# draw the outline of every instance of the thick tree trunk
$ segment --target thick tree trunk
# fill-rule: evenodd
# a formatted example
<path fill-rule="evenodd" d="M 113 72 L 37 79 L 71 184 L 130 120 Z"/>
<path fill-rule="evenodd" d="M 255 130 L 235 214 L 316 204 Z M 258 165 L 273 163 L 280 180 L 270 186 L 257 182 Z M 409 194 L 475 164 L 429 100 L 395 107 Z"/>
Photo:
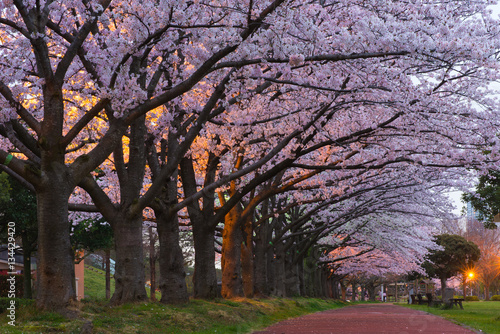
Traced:
<path fill-rule="evenodd" d="M 314 270 L 312 266 L 312 258 L 310 257 L 306 257 L 304 261 L 304 278 L 305 292 L 305 296 L 310 297 L 314 296 L 313 285 L 314 287 Z"/>
<path fill-rule="evenodd" d="M 195 267 L 193 276 L 194 298 L 209 299 L 213 299 L 218 296 L 217 287 L 217 280 L 215 264 L 215 247 L 214 243 L 215 237 L 215 230 L 207 225 L 205 221 L 192 221 L 193 225 L 193 236 L 195 252 Z"/>
<path fill-rule="evenodd" d="M 255 270 L 254 275 L 254 292 L 256 296 L 261 297 L 269 295 L 269 286 L 267 280 L 267 247 L 268 249 L 267 230 L 266 232 L 267 225 L 263 224 L 256 229 L 256 235 L 254 239 L 255 243 L 254 254 L 254 266 Z"/>
<path fill-rule="evenodd" d="M 41 189 L 37 189 L 38 235 L 38 246 L 37 295 L 36 302 L 38 308 L 45 310 L 64 311 L 72 300 L 76 298 L 71 275 L 74 270 L 73 257 L 70 241 L 70 232 L 68 220 L 68 201 L 71 190 L 68 186 L 69 182 L 64 178 L 64 170 L 58 170 L 51 165 L 51 170 L 42 170 L 47 180 Z"/>
<path fill-rule="evenodd" d="M 274 249 L 271 244 L 269 245 L 271 246 L 267 247 L 266 256 L 267 284 L 268 294 L 273 296 L 277 295 L 277 286 L 276 269 L 277 271 L 276 264 L 276 259 Z"/>
<path fill-rule="evenodd" d="M 253 225 L 251 217 L 248 217 L 245 221 L 241 222 L 243 229 L 243 236 L 242 234 L 243 241 L 241 245 L 241 252 L 242 280 L 244 296 L 247 298 L 254 298 L 254 265 L 253 242 Z"/>
<path fill-rule="evenodd" d="M 327 272 L 323 269 L 321 271 L 321 280 L 322 284 L 321 285 L 322 289 L 321 298 L 327 298 L 328 294 L 328 288 L 327 284 L 328 280 L 328 276 Z"/>
<path fill-rule="evenodd" d="M 194 298 L 213 299 L 218 297 L 217 278 L 215 264 L 215 228 L 218 222 L 211 222 L 214 214 L 215 192 L 208 192 L 202 196 L 203 210 L 199 201 L 194 201 L 187 206 L 188 211 L 192 226 L 193 237 L 195 252 L 195 265 L 193 279 Z M 191 196 L 197 192 L 196 176 L 194 170 L 192 159 L 184 158 L 180 164 L 180 175 L 182 180 L 184 192 L 186 196 Z M 213 154 L 209 154 L 205 176 L 205 185 L 210 184 L 214 181 L 217 169 L 218 161 L 218 157 Z"/>
<path fill-rule="evenodd" d="M 369 300 L 371 301 L 375 301 L 376 300 L 376 296 L 375 287 L 373 284 L 369 284 L 367 287 L 368 292 L 369 296 Z"/>
<path fill-rule="evenodd" d="M 297 265 L 294 263 L 292 255 L 288 251 L 285 255 L 285 286 L 286 296 L 289 297 L 300 296 L 300 286 L 297 268 Z"/>
<path fill-rule="evenodd" d="M 314 296 L 318 298 L 321 298 L 323 294 L 323 281 L 322 272 L 321 268 L 316 268 L 315 272 L 314 273 Z"/>
<path fill-rule="evenodd" d="M 285 281 L 286 277 L 285 270 L 285 257 L 284 246 L 282 242 L 277 242 L 275 246 L 275 272 L 276 286 L 275 295 L 278 297 L 286 297 L 286 290 Z"/>
<path fill-rule="evenodd" d="M 221 262 L 222 272 L 222 286 L 221 293 L 223 298 L 229 299 L 243 296 L 241 272 L 241 255 L 242 233 L 240 223 L 240 209 L 236 206 L 226 215 L 223 233 L 222 258 Z"/>
<path fill-rule="evenodd" d="M 297 264 L 298 275 L 299 281 L 299 290 L 300 296 L 306 296 L 306 285 L 304 275 L 304 260 L 303 256 L 300 256 L 300 257 Z"/>
<path fill-rule="evenodd" d="M 346 286 L 342 283 L 344 282 L 340 281 L 341 293 L 341 299 L 344 301 L 348 300 L 347 299 L 347 291 Z"/>
<path fill-rule="evenodd" d="M 182 250 L 179 244 L 179 227 L 177 215 L 166 212 L 159 212 L 155 210 L 155 214 L 157 219 L 157 228 L 160 244 L 159 258 L 160 272 L 160 277 L 159 286 L 161 293 L 161 302 L 169 304 L 180 304 L 187 303 L 189 300 L 185 278 L 184 261 Z"/>
<path fill-rule="evenodd" d="M 340 299 L 339 286 L 340 285 L 338 280 L 336 279 L 333 280 L 332 289 L 332 298 L 336 299 Z"/>
<path fill-rule="evenodd" d="M 116 254 L 115 271 L 115 291 L 111 299 L 111 304 L 120 304 L 148 299 L 145 287 L 145 273 L 143 251 L 143 231 L 142 210 L 134 211 L 134 204 L 142 191 L 146 160 L 146 147 L 145 143 L 146 133 L 145 116 L 141 116 L 131 124 L 130 129 L 128 148 L 128 161 L 124 158 L 125 145 L 116 148 L 113 154 L 116 168 L 120 183 L 120 208 L 111 225 L 114 233 Z"/>
<path fill-rule="evenodd" d="M 145 287 L 145 275 L 143 257 L 142 232 L 142 217 L 127 218 L 123 213 L 117 218 L 118 222 L 112 224 L 114 231 L 116 256 L 115 269 L 115 291 L 111 299 L 111 304 L 120 304 L 130 302 L 141 301 L 147 299 Z"/>

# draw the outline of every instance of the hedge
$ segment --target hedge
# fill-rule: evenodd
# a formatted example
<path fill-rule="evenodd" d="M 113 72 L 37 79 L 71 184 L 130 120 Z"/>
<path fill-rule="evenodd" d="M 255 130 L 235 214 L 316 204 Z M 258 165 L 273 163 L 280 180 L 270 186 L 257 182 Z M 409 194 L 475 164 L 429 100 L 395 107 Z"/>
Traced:
<path fill-rule="evenodd" d="M 465 299 L 465 301 L 479 301 L 479 300 L 478 296 L 466 296 Z"/>
<path fill-rule="evenodd" d="M 5 297 L 9 297 L 9 293 L 11 293 L 11 281 L 7 279 L 9 279 L 13 276 L 15 277 L 15 293 L 14 297 L 21 298 L 23 295 L 23 289 L 24 285 L 23 280 L 23 275 L 4 275 L 0 275 L 0 296 Z"/>
<path fill-rule="evenodd" d="M 493 295 L 490 300 L 493 301 L 500 301 L 500 295 Z"/>

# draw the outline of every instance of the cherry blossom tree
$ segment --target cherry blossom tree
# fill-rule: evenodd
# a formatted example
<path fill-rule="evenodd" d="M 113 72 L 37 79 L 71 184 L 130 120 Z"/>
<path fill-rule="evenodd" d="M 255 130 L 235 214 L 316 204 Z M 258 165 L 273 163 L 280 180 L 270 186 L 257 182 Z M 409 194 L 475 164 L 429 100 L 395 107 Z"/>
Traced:
<path fill-rule="evenodd" d="M 21 177 L 37 191 L 39 240 L 38 307 L 48 309 L 63 310 L 74 296 L 71 280 L 72 265 L 68 223 L 68 199 L 77 186 L 84 188 L 113 227 L 118 249 L 116 303 L 145 298 L 141 257 L 127 241 L 141 250 L 142 212 L 175 176 L 179 164 L 209 119 L 221 124 L 220 132 L 236 121 L 235 140 L 251 140 L 271 128 L 275 129 L 258 148 L 265 158 L 244 164 L 264 175 L 247 184 L 234 180 L 250 171 L 243 168 L 229 177 L 234 183 L 224 209 L 213 216 L 218 222 L 258 185 L 290 167 L 295 172 L 306 169 L 338 171 L 381 168 L 396 162 L 439 167 L 483 165 L 495 159 L 498 123 L 487 81 L 497 79 L 498 24 L 486 13 L 487 0 L 464 5 L 457 2 L 381 3 L 377 1 L 259 1 L 216 3 L 209 1 L 62 1 L 4 0 L 0 16 L 1 62 L 0 88 L 2 169 Z M 192 118 L 167 161 L 152 184 L 143 192 L 146 158 L 146 121 L 157 108 L 164 108 L 157 128 L 170 127 L 173 121 Z M 112 154 L 120 184 L 118 209 L 96 181 L 95 171 Z M 264 104 L 281 119 L 257 128 L 266 110 L 260 108 L 260 118 L 253 113 L 257 92 L 270 102 Z M 220 162 L 226 172 L 234 167 L 234 158 Z M 487 144 L 492 155 L 475 154 Z M 170 207 L 172 215 L 185 203 Z M 261 93 L 255 88 L 272 84 Z M 198 190 L 189 201 L 203 196 Z M 252 157 L 251 151 L 244 151 L 245 157 Z M 229 182 L 221 179 L 218 186 Z"/>

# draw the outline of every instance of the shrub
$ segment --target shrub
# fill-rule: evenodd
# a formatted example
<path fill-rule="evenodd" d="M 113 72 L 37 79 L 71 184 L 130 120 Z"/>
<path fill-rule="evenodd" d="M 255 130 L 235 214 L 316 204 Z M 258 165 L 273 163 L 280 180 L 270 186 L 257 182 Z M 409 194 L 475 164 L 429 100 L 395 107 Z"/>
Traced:
<path fill-rule="evenodd" d="M 500 295 L 493 295 L 490 300 L 493 301 L 500 301 Z"/>
<path fill-rule="evenodd" d="M 15 297 L 19 298 L 23 296 L 23 275 L 0 275 L 0 296 L 4 297 L 8 297 L 10 292 L 11 285 L 11 281 L 7 281 L 13 276 L 15 277 Z"/>
<path fill-rule="evenodd" d="M 479 300 L 478 296 L 466 296 L 465 299 L 465 301 L 479 301 Z"/>

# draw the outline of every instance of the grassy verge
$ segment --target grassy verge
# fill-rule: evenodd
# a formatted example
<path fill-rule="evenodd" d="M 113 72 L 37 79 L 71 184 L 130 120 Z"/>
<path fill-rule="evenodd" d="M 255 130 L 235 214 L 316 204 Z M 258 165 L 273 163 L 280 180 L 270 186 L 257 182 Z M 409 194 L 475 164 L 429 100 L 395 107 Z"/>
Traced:
<path fill-rule="evenodd" d="M 23 300 L 16 300 L 15 328 L 7 323 L 11 320 L 5 312 L 0 314 L 0 333 L 80 333 L 81 329 L 91 323 L 93 327 L 93 333 L 101 333 L 105 334 L 122 333 L 148 334 L 161 333 L 177 334 L 186 333 L 249 333 L 255 330 L 261 329 L 281 320 L 309 313 L 346 306 L 347 303 L 329 300 L 299 298 L 291 299 L 272 299 L 252 300 L 242 299 L 237 301 L 217 300 L 213 301 L 193 300 L 188 305 L 178 306 L 170 306 L 155 302 L 146 302 L 124 305 L 117 307 L 110 307 L 105 299 L 104 282 L 105 278 L 103 270 L 86 268 L 85 273 L 85 299 L 76 306 L 80 311 L 80 320 L 69 320 L 57 314 L 36 311 L 33 301 Z M 0 301 L 0 306 L 4 304 L 8 306 L 9 300 Z M 114 280 L 111 280 L 111 294 L 114 290 Z M 158 292 L 157 299 L 161 298 Z"/>
<path fill-rule="evenodd" d="M 424 311 L 433 314 L 437 315 L 462 325 L 490 334 L 500 334 L 500 302 L 497 301 L 464 302 L 463 305 L 464 309 L 462 310 L 456 307 L 452 309 L 445 309 L 433 307 L 428 307 L 425 305 L 415 305 L 399 304 L 401 305 Z"/>
<path fill-rule="evenodd" d="M 152 302 L 128 304 L 117 307 L 109 307 L 105 301 L 86 300 L 80 304 L 81 320 L 69 320 L 53 313 L 39 313 L 32 304 L 16 310 L 16 328 L 9 325 L 6 313 L 0 314 L 0 333 L 44 333 L 48 332 L 71 333 L 79 333 L 85 322 L 92 322 L 94 333 L 132 333 L 141 334 L 168 333 L 172 334 L 191 333 L 249 333 L 255 330 L 261 329 L 275 322 L 309 313 L 346 306 L 347 303 L 329 300 L 298 298 L 291 299 L 272 299 L 252 300 L 242 299 L 237 301 L 217 300 L 213 301 L 193 300 L 188 304 L 183 306 L 169 306 Z"/>

